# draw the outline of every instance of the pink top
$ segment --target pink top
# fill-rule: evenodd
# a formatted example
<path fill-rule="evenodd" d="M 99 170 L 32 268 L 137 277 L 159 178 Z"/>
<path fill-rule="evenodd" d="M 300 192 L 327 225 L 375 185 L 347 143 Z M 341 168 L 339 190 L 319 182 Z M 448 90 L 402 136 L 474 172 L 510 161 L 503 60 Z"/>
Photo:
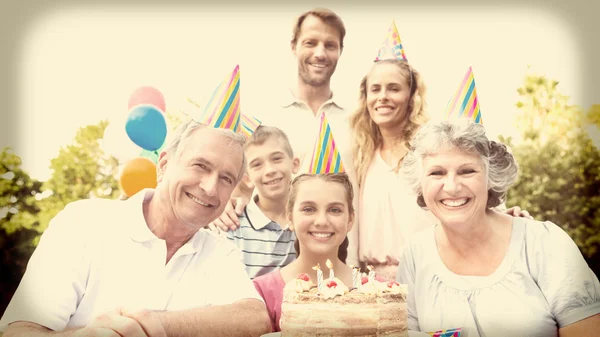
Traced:
<path fill-rule="evenodd" d="M 285 283 L 282 277 L 279 269 L 253 279 L 254 286 L 265 302 L 271 320 L 273 333 L 281 331 L 279 323 L 283 298 L 283 290 L 285 286 Z"/>

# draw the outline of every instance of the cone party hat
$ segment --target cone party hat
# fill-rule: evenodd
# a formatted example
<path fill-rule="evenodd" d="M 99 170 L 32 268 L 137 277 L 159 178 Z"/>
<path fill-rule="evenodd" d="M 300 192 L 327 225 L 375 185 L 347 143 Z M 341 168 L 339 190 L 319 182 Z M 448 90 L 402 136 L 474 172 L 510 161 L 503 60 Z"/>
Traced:
<path fill-rule="evenodd" d="M 217 87 L 206 105 L 204 110 L 198 121 L 207 125 L 217 128 L 229 129 L 235 132 L 239 132 L 241 123 L 240 102 L 240 78 L 239 65 L 237 65 L 231 74 L 224 79 Z"/>
<path fill-rule="evenodd" d="M 319 131 L 312 154 L 308 173 L 316 174 L 335 173 L 345 172 L 340 153 L 336 145 L 331 129 L 324 112 L 321 113 L 319 127 Z"/>
<path fill-rule="evenodd" d="M 248 138 L 250 138 L 255 131 L 260 125 L 261 121 L 255 117 L 246 115 L 245 114 L 241 114 L 241 124 L 240 133 L 247 137 Z"/>
<path fill-rule="evenodd" d="M 463 118 L 468 118 L 479 124 L 483 124 L 481 112 L 476 90 L 474 77 L 472 67 L 469 67 L 460 85 L 448 103 L 445 111 L 446 119 Z"/>
<path fill-rule="evenodd" d="M 387 33 L 386 37 L 375 59 L 377 61 L 388 59 L 394 59 L 408 61 L 396 26 L 395 21 L 392 21 Z"/>

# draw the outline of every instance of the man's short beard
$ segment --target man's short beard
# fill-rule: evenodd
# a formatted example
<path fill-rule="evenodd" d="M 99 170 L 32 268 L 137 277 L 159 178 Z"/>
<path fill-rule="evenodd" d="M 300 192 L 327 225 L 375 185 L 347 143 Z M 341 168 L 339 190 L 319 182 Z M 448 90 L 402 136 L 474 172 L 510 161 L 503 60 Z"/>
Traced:
<path fill-rule="evenodd" d="M 330 81 L 331 76 L 322 80 L 315 80 L 310 78 L 310 76 L 305 76 L 302 72 L 298 74 L 300 75 L 300 77 L 304 83 L 310 86 L 315 87 L 322 87 L 328 85 Z"/>

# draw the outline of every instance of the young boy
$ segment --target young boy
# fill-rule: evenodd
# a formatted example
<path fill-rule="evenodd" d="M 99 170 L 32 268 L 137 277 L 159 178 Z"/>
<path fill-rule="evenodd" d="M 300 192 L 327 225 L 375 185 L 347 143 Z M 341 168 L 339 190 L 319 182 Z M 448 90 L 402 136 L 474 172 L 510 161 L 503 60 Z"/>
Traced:
<path fill-rule="evenodd" d="M 248 141 L 245 147 L 245 152 L 247 160 L 247 170 L 242 183 L 255 186 L 256 194 L 245 208 L 240 219 L 240 226 L 235 230 L 226 232 L 228 239 L 232 240 L 242 252 L 243 260 L 248 274 L 251 279 L 270 272 L 280 267 L 284 267 L 296 258 L 296 253 L 294 247 L 295 233 L 287 227 L 286 207 L 289 189 L 293 175 L 297 173 L 299 166 L 299 158 L 294 158 L 292 149 L 286 134 L 278 128 L 267 126 L 259 126 Z"/>

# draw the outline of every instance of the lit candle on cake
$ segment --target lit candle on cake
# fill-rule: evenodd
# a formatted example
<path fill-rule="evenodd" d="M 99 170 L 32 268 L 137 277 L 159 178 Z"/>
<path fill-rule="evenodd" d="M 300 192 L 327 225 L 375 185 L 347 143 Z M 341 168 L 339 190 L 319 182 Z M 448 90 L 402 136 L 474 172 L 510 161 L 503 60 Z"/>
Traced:
<path fill-rule="evenodd" d="M 375 280 L 375 276 L 374 267 L 370 265 L 366 267 L 369 271 L 368 278 L 369 278 L 369 282 L 373 282 Z"/>
<path fill-rule="evenodd" d="M 332 262 L 328 259 L 327 258 L 326 265 L 329 269 L 330 273 L 329 271 L 329 278 L 332 279 L 334 278 L 334 273 L 333 266 Z"/>
<path fill-rule="evenodd" d="M 323 281 L 323 274 L 320 268 L 320 265 L 318 264 L 312 269 L 317 271 L 317 283 L 318 291 L 320 292 L 322 291 Z"/>

